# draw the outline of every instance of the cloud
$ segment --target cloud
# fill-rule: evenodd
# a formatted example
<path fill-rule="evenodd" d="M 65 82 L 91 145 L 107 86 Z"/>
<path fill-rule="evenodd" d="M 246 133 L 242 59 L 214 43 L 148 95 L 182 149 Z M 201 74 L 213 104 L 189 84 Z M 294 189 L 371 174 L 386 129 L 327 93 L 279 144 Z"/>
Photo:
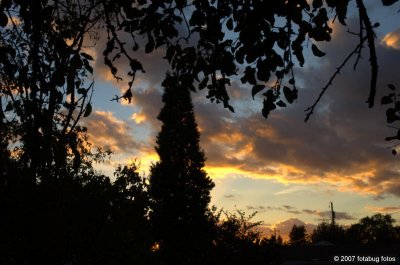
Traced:
<path fill-rule="evenodd" d="M 298 208 L 289 205 L 275 206 L 257 206 L 249 205 L 245 207 L 247 208 L 245 209 L 259 212 L 274 211 L 280 211 L 297 215 L 302 214 L 302 212 L 298 210 L 296 209 Z"/>
<path fill-rule="evenodd" d="M 234 194 L 226 194 L 222 197 L 229 199 L 232 199 L 236 197 Z"/>
<path fill-rule="evenodd" d="M 253 206 L 249 205 L 245 207 L 247 208 L 245 209 L 258 212 L 265 212 L 266 210 L 267 209 L 263 206 Z"/>
<path fill-rule="evenodd" d="M 369 211 L 379 213 L 389 213 L 396 212 L 400 211 L 400 207 L 398 206 L 379 206 L 367 205 L 365 208 Z"/>
<path fill-rule="evenodd" d="M 378 199 L 389 195 L 400 196 L 400 167 L 397 157 L 391 156 L 390 145 L 384 141 L 384 137 L 397 133 L 386 126 L 385 108 L 379 105 L 380 98 L 388 92 L 385 88 L 387 83 L 400 84 L 397 65 L 400 60 L 400 51 L 381 45 L 377 46 L 380 68 L 376 106 L 370 110 L 365 103 L 369 93 L 370 66 L 367 59 L 361 60 L 356 71 L 352 69 L 352 62 L 344 68 L 328 90 L 308 123 L 303 122 L 305 117 L 304 110 L 311 105 L 336 68 L 359 41 L 347 33 L 345 28 L 339 26 L 335 37 L 336 41 L 320 47 L 328 52 L 325 58 L 317 58 L 316 62 L 296 71 L 297 82 L 299 87 L 299 99 L 292 105 L 282 110 L 275 110 L 266 121 L 260 113 L 261 106 L 257 97 L 255 101 L 251 100 L 250 88 L 233 81 L 229 93 L 240 95 L 238 100 L 232 98 L 236 105 L 237 113 L 231 113 L 219 105 L 211 104 L 205 100 L 196 101 L 196 112 L 201 130 L 201 144 L 208 158 L 207 164 L 208 168 L 221 168 L 214 177 L 224 177 L 224 167 L 226 174 L 234 173 L 252 178 L 272 179 L 284 183 L 314 184 L 322 182 L 341 192 L 354 192 L 371 196 Z M 295 192 L 289 188 L 287 192 Z M 246 99 L 246 90 L 249 95 Z"/>
<path fill-rule="evenodd" d="M 282 236 L 282 237 L 284 241 L 288 240 L 290 232 L 292 229 L 294 225 L 299 226 L 304 226 L 308 234 L 312 233 L 312 232 L 316 227 L 316 225 L 308 223 L 306 223 L 303 221 L 297 218 L 291 218 L 286 220 L 276 223 L 273 228 L 276 229 L 277 234 Z"/>
<path fill-rule="evenodd" d="M 135 121 L 136 124 L 140 124 L 144 122 L 148 119 L 145 113 L 141 112 L 137 113 L 133 113 L 131 116 L 131 119 Z"/>
<path fill-rule="evenodd" d="M 380 198 L 390 195 L 400 196 L 400 166 L 397 158 L 391 155 L 389 145 L 383 141 L 384 137 L 396 132 L 386 127 L 385 116 L 385 109 L 378 105 L 370 111 L 364 102 L 368 95 L 370 73 L 368 56 L 365 50 L 365 59 L 360 61 L 357 71 L 353 71 L 351 62 L 333 82 L 308 123 L 304 124 L 304 109 L 311 105 L 338 65 L 357 44 L 358 39 L 347 33 L 347 28 L 335 25 L 335 43 L 319 44 L 319 48 L 327 52 L 327 56 L 322 58 L 310 58 L 305 68 L 295 69 L 297 84 L 299 88 L 299 100 L 286 109 L 274 111 L 266 121 L 260 113 L 263 99 L 259 96 L 252 100 L 250 87 L 234 80 L 228 90 L 236 113 L 232 113 L 222 107 L 205 99 L 205 91 L 192 94 L 195 106 L 196 116 L 201 134 L 201 145 L 207 156 L 207 171 L 212 173 L 212 178 L 222 178 L 229 174 L 233 174 L 251 178 L 260 178 L 274 180 L 283 183 L 294 183 L 301 184 L 324 183 L 342 192 L 354 192 Z M 136 124 L 151 126 L 146 145 L 153 146 L 155 137 L 160 128 L 160 123 L 156 118 L 162 106 L 160 83 L 169 67 L 162 58 L 165 52 L 161 49 L 149 55 L 140 51 L 134 54 L 144 65 L 146 75 L 138 74 L 133 91 L 133 104 L 138 110 L 130 116 Z M 394 44 L 387 44 L 399 36 L 400 29 L 387 35 L 381 45 L 376 45 L 380 66 L 377 102 L 385 92 L 386 83 L 400 84 L 398 74 L 399 50 L 391 48 Z M 100 60 L 96 60 L 95 70 L 103 80 L 110 81 L 122 91 L 126 88 L 127 80 L 119 84 L 108 75 L 109 71 Z M 113 144 L 117 150 L 128 152 L 132 146 L 142 145 L 132 140 L 127 140 L 127 145 Z M 301 187 L 289 187 L 285 191 L 279 191 L 281 195 L 301 191 Z M 128 69 L 126 62 L 121 61 L 117 62 L 119 69 Z M 96 45 L 96 54 L 102 54 L 104 46 Z M 297 209 L 286 209 L 294 214 L 299 214 Z M 349 27 L 357 25 L 354 21 L 348 20 Z"/>
<path fill-rule="evenodd" d="M 143 143 L 138 142 L 134 140 L 132 136 L 133 132 L 126 122 L 118 119 L 112 112 L 100 111 L 94 111 L 87 119 L 83 120 L 83 125 L 88 127 L 89 141 L 95 146 L 109 148 L 113 151 L 117 153 L 128 153 L 132 154 L 144 148 Z"/>
<path fill-rule="evenodd" d="M 306 209 L 303 209 L 302 212 L 308 214 L 317 216 L 324 219 L 330 219 L 331 217 L 331 211 L 322 211 Z M 338 220 L 354 220 L 357 219 L 346 212 L 336 212 L 335 210 L 335 219 Z"/>
<path fill-rule="evenodd" d="M 386 37 L 383 38 L 381 43 L 389 47 L 396 49 L 400 49 L 400 28 L 395 31 L 389 33 L 384 36 Z"/>

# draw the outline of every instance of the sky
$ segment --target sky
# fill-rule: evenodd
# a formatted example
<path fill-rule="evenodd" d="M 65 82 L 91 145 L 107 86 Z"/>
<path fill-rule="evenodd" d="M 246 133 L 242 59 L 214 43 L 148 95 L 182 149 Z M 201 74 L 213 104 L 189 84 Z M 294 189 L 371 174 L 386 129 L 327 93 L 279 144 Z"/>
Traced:
<path fill-rule="evenodd" d="M 235 113 L 207 100 L 203 90 L 192 94 L 196 117 L 201 135 L 201 145 L 207 157 L 206 170 L 216 184 L 212 192 L 211 205 L 230 211 L 243 210 L 249 215 L 257 210 L 254 221 L 263 221 L 262 229 L 269 236 L 274 229 L 285 238 L 294 224 L 303 224 L 310 231 L 319 223 L 330 218 L 329 202 L 333 202 L 337 224 L 349 225 L 364 217 L 379 213 L 390 213 L 400 221 L 400 155 L 395 156 L 390 153 L 395 142 L 385 142 L 384 137 L 396 135 L 397 131 L 387 126 L 385 112 L 387 107 L 380 104 L 380 98 L 390 92 L 386 85 L 390 83 L 400 88 L 400 16 L 398 3 L 389 8 L 382 7 L 379 1 L 366 1 L 372 23 L 379 22 L 381 26 L 376 29 L 376 45 L 379 66 L 378 89 L 375 107 L 370 110 L 365 102 L 369 92 L 370 73 L 368 49 L 364 50 L 362 59 L 354 72 L 354 59 L 342 70 L 324 96 L 310 120 L 305 124 L 305 109 L 313 104 L 320 92 L 336 69 L 357 44 L 357 37 L 346 31 L 358 31 L 358 23 L 350 11 L 346 26 L 342 26 L 336 21 L 332 26 L 334 30 L 333 41 L 329 43 L 318 43 L 318 48 L 328 54 L 320 59 L 311 55 L 311 43 L 304 48 L 306 52 L 306 65 L 295 68 L 296 82 L 299 89 L 299 98 L 294 104 L 286 108 L 273 111 L 267 120 L 261 115 L 262 97 L 251 98 L 251 86 L 236 79 L 228 90 Z M 162 92 L 161 82 L 170 66 L 162 59 L 164 52 L 161 48 L 150 55 L 142 53 L 136 54 L 146 70 L 146 74 L 138 74 L 133 87 L 133 103 L 110 101 L 114 96 L 127 89 L 129 79 L 116 82 L 103 64 L 101 58 L 104 47 L 100 39 L 88 52 L 98 59 L 95 63 L 95 92 L 93 98 L 94 112 L 82 122 L 89 128 L 90 138 L 94 146 L 110 147 L 114 152 L 110 160 L 95 167 L 100 171 L 111 176 L 114 168 L 132 161 L 140 162 L 140 173 L 147 176 L 149 166 L 159 158 L 154 150 L 155 140 L 161 124 L 156 118 L 162 106 L 161 98 Z M 121 73 L 129 70 L 127 65 L 120 63 Z"/>

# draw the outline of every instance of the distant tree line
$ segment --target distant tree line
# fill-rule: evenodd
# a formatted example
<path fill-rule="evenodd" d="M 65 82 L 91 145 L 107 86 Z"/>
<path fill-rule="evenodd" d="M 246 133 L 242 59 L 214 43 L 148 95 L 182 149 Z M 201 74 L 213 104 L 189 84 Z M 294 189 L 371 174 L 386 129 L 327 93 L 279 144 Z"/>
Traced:
<path fill-rule="evenodd" d="M 334 244 L 381 244 L 400 243 L 400 226 L 395 226 L 395 219 L 389 214 L 384 215 L 379 213 L 369 217 L 364 217 L 356 223 L 347 228 L 339 225 L 326 222 L 320 223 L 309 235 L 304 226 L 305 225 L 293 226 L 290 232 L 288 244 L 293 246 L 313 244 L 323 241 Z"/>

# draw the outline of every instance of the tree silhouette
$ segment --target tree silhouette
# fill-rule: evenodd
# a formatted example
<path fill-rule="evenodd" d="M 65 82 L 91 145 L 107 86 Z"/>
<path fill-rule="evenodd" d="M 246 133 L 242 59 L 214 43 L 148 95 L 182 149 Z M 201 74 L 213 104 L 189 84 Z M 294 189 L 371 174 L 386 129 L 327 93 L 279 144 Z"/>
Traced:
<path fill-rule="evenodd" d="M 195 119 L 190 93 L 187 87 L 179 81 L 176 75 L 168 75 L 162 85 L 165 89 L 163 96 L 164 107 L 162 108 L 158 118 L 162 123 L 162 127 L 157 139 L 156 149 L 160 160 L 151 167 L 150 180 L 150 193 L 152 201 L 152 211 L 150 216 L 155 233 L 155 237 L 160 246 L 160 256 L 169 264 L 202 264 L 206 256 L 205 249 L 211 245 L 212 235 L 211 236 L 212 226 L 209 217 L 208 205 L 210 201 L 210 192 L 214 185 L 203 169 L 205 161 L 204 154 L 199 145 L 200 137 Z"/>
<path fill-rule="evenodd" d="M 33 185 L 44 178 L 51 177 L 58 174 L 67 174 L 71 171 L 90 170 L 90 149 L 86 144 L 86 128 L 79 126 L 80 118 L 89 116 L 92 110 L 91 99 L 94 84 L 89 81 L 93 70 L 89 62 L 94 59 L 84 52 L 84 41 L 90 38 L 91 28 L 99 22 L 97 10 L 98 3 L 86 1 L 78 6 L 71 1 L 61 2 L 33 1 L 2 1 L 0 5 L 1 26 L 0 39 L 0 127 L 2 159 L 5 151 L 9 151 L 8 157 L 18 162 L 19 166 L 25 170 L 25 180 Z M 79 20 L 85 15 L 85 20 Z"/>
<path fill-rule="evenodd" d="M 262 222 L 253 222 L 252 219 L 256 214 L 255 212 L 247 217 L 243 211 L 238 210 L 236 213 L 232 213 L 220 211 L 214 215 L 218 221 L 216 224 L 216 232 L 217 232 L 214 249 L 216 258 L 215 264 L 240 265 L 241 264 L 258 264 L 262 263 L 267 264 L 281 264 L 277 243 L 264 239 L 258 227 Z"/>
<path fill-rule="evenodd" d="M 375 215 L 362 218 L 358 223 L 352 225 L 346 232 L 349 241 L 355 243 L 367 244 L 382 243 L 390 243 L 396 241 L 396 229 L 393 225 L 395 221 L 390 215 L 375 214 Z"/>
<path fill-rule="evenodd" d="M 318 224 L 317 228 L 312 232 L 311 236 L 311 240 L 314 244 L 315 243 L 319 241 L 328 241 L 332 243 L 343 243 L 346 241 L 345 234 L 345 230 L 340 226 L 336 224 L 332 224 L 325 222 L 321 222 L 323 223 Z"/>
<path fill-rule="evenodd" d="M 304 225 L 298 225 L 300 226 L 294 225 L 293 226 L 289 234 L 289 244 L 293 246 L 304 245 L 308 243 L 308 236 Z"/>
<path fill-rule="evenodd" d="M 114 183 L 107 177 L 99 175 L 87 174 L 57 175 L 57 178 L 47 178 L 33 187 L 24 183 L 21 169 L 11 172 L 7 172 L 9 181 L 0 194 L 0 211 L 3 217 L 0 221 L 0 264 L 105 264 L 148 264 L 150 260 L 150 248 L 152 240 L 147 215 L 149 203 L 145 184 L 137 172 L 137 167 L 135 165 L 117 169 Z"/>

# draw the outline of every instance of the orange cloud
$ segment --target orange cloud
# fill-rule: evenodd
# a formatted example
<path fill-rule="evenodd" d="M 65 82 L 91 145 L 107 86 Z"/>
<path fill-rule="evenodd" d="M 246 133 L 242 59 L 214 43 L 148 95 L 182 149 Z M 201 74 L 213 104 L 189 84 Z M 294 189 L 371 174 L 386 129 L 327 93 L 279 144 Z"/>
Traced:
<path fill-rule="evenodd" d="M 138 113 L 134 113 L 131 115 L 131 119 L 135 121 L 136 124 L 140 124 L 146 121 L 147 120 L 147 116 L 142 112 Z"/>
<path fill-rule="evenodd" d="M 396 206 L 378 206 L 368 205 L 364 208 L 368 211 L 378 213 L 384 213 L 395 212 L 400 211 L 400 207 Z"/>
<path fill-rule="evenodd" d="M 382 43 L 388 47 L 390 47 L 396 49 L 400 49 L 400 29 L 397 30 L 389 33 L 383 38 Z"/>
<path fill-rule="evenodd" d="M 133 132 L 126 122 L 123 121 L 116 118 L 112 112 L 98 111 L 94 111 L 89 117 L 88 119 L 83 121 L 84 125 L 88 127 L 89 140 L 96 146 L 109 148 L 113 151 L 117 153 L 134 153 L 142 148 L 142 144 L 138 142 L 133 139 Z"/>

